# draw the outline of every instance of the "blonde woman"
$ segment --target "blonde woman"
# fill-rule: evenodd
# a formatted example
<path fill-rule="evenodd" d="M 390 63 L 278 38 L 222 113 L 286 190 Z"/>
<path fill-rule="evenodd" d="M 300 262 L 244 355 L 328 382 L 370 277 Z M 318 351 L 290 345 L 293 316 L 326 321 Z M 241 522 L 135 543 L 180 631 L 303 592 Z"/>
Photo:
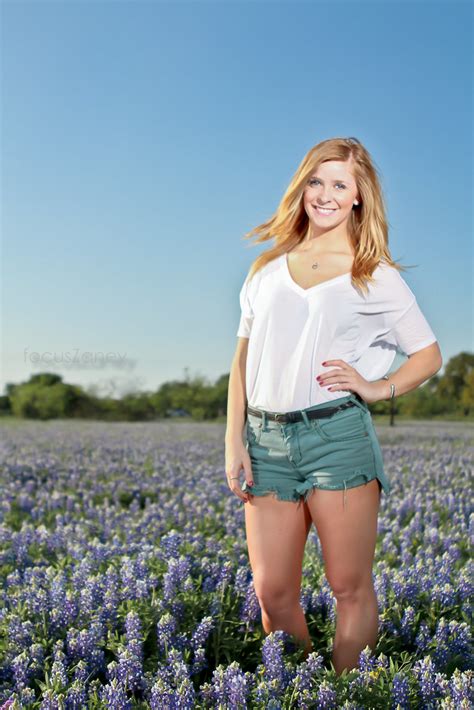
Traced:
<path fill-rule="evenodd" d="M 337 620 L 332 659 L 337 674 L 356 667 L 360 652 L 367 645 L 374 651 L 378 635 L 378 608 L 372 574 L 381 491 L 391 492 L 368 404 L 405 394 L 421 385 L 441 368 L 442 358 L 436 337 L 389 252 L 387 220 L 378 175 L 367 149 L 355 138 L 338 138 L 321 142 L 307 153 L 290 183 L 274 216 L 245 236 L 258 235 L 257 243 L 275 239 L 274 245 L 255 259 L 240 292 L 241 317 L 237 333 L 238 341 L 230 372 L 225 450 L 226 473 L 229 487 L 244 503 L 247 546 L 256 594 L 261 608 L 264 632 L 284 629 L 303 645 L 305 656 L 313 649 L 300 600 L 304 548 L 312 522 L 316 528 L 322 548 L 325 575 L 336 599 Z M 398 349 L 409 357 L 401 367 L 386 377 Z"/>

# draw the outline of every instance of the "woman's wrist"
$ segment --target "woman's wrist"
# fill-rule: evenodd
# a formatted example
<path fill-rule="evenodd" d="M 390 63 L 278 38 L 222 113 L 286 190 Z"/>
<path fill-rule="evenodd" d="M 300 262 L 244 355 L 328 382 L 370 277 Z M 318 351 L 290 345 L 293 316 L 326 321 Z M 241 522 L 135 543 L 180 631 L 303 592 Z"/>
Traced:
<path fill-rule="evenodd" d="M 394 383 L 390 379 L 388 375 L 386 375 L 379 380 L 383 385 L 382 394 L 381 399 L 385 400 L 389 400 L 394 398 L 396 394 L 396 389 Z"/>

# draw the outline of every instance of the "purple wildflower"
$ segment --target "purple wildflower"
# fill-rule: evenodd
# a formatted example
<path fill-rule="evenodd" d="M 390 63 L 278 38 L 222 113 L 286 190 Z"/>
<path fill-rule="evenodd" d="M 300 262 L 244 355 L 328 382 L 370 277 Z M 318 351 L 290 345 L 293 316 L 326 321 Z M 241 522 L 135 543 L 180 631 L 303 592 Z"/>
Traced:
<path fill-rule="evenodd" d="M 391 702 L 392 700 L 391 708 L 398 710 L 410 710 L 409 695 L 409 686 L 408 677 L 399 672 L 394 675 L 391 694 Z"/>
<path fill-rule="evenodd" d="M 316 703 L 315 707 L 319 710 L 334 710 L 338 707 L 337 704 L 337 695 L 336 691 L 328 681 L 325 680 L 320 683 L 317 693 L 316 698 Z"/>

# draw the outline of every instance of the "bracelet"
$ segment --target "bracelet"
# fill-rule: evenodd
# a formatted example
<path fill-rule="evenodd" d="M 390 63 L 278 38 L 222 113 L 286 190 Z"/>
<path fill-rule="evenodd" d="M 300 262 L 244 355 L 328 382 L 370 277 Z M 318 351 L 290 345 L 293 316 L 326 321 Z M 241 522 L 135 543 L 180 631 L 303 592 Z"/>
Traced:
<path fill-rule="evenodd" d="M 395 385 L 391 383 L 390 384 L 390 400 L 394 398 L 395 394 Z M 389 376 L 387 375 L 386 375 L 382 377 L 382 379 L 387 380 L 389 380 Z"/>

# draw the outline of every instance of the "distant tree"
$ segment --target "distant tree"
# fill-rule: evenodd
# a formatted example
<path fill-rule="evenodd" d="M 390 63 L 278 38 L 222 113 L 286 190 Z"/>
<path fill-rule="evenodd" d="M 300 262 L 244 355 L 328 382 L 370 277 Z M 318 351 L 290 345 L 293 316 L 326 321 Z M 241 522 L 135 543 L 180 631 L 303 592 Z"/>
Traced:
<path fill-rule="evenodd" d="M 443 414 L 445 410 L 445 405 L 443 400 L 438 396 L 435 385 L 428 381 L 428 382 L 401 397 L 399 402 L 400 406 L 399 408 L 400 414 L 408 416 L 412 418 L 418 418 L 429 419 L 434 415 Z"/>
<path fill-rule="evenodd" d="M 0 416 L 4 415 L 11 414 L 11 403 L 9 397 L 6 395 L 0 395 Z"/>
<path fill-rule="evenodd" d="M 466 404 L 460 403 L 466 399 L 462 394 L 464 389 L 469 381 L 469 377 L 474 368 L 474 354 L 469 352 L 462 352 L 451 358 L 446 364 L 443 375 L 439 377 L 437 392 L 438 396 L 442 399 L 445 405 L 445 411 L 458 411 L 466 413 Z"/>
<path fill-rule="evenodd" d="M 45 372 L 31 375 L 29 381 L 28 379 L 28 384 L 48 387 L 62 382 L 63 380 L 62 376 L 55 373 Z"/>
<path fill-rule="evenodd" d="M 464 385 L 461 391 L 460 402 L 465 417 L 474 411 L 474 370 L 470 370 L 470 371 L 466 373 L 464 380 Z"/>
<path fill-rule="evenodd" d="M 157 391 L 150 396 L 150 400 L 156 417 L 165 417 L 167 410 L 174 408 L 173 401 L 173 393 L 175 389 L 179 384 L 177 381 L 171 381 L 162 384 Z"/>
<path fill-rule="evenodd" d="M 76 415 L 78 410 L 86 403 L 87 397 L 79 386 L 64 384 L 61 376 L 51 373 L 40 373 L 30 377 L 28 382 L 10 388 L 10 400 L 12 413 L 17 416 L 42 419 L 72 417 Z"/>
<path fill-rule="evenodd" d="M 128 394 L 120 400 L 120 409 L 124 414 L 126 419 L 131 421 L 150 420 L 154 418 L 155 412 L 151 399 L 150 394 L 146 393 L 137 393 L 135 394 Z"/>

